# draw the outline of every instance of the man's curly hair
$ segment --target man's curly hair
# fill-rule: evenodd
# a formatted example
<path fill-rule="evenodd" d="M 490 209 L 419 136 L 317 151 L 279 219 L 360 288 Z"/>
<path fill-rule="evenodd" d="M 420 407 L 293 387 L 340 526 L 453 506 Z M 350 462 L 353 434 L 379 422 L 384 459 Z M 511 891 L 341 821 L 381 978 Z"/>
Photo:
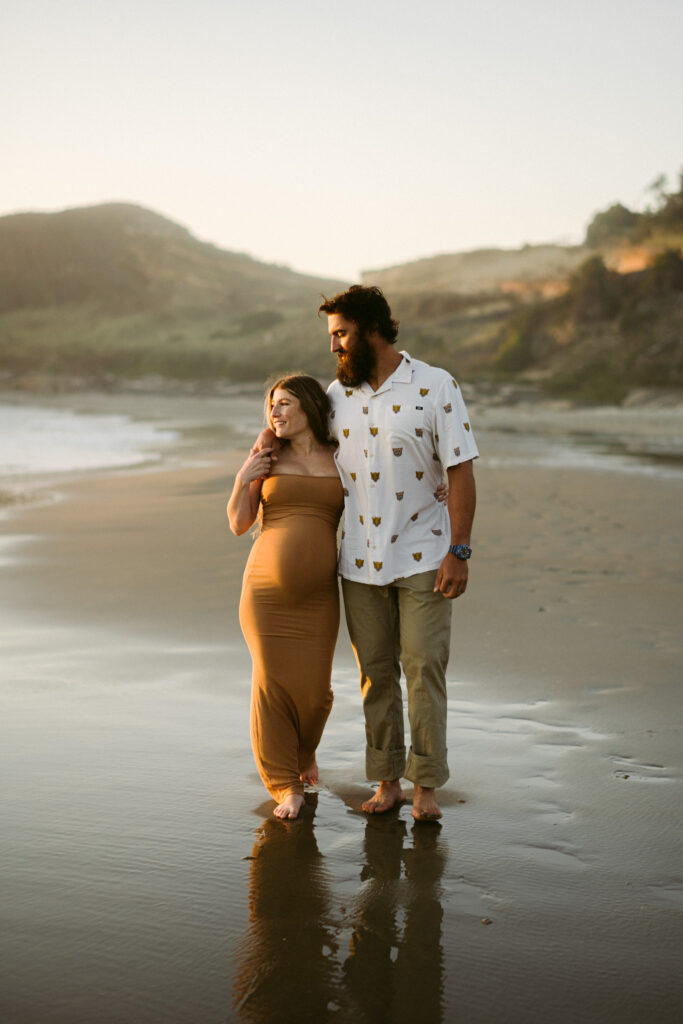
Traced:
<path fill-rule="evenodd" d="M 397 341 L 399 321 L 392 319 L 389 305 L 380 288 L 375 286 L 352 285 L 347 291 L 339 293 L 330 299 L 323 296 L 324 302 L 319 306 L 318 314 L 338 314 L 355 323 L 360 330 L 366 332 L 376 331 L 388 342 L 392 344 Z"/>

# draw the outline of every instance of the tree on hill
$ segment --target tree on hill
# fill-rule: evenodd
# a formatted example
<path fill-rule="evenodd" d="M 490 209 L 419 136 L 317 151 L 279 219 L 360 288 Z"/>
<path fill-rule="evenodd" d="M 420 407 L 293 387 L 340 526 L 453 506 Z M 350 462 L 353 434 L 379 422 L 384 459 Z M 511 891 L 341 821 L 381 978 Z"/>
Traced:
<path fill-rule="evenodd" d="M 606 209 L 595 214 L 586 231 L 585 244 L 592 249 L 616 243 L 641 242 L 645 240 L 654 232 L 683 232 L 683 169 L 680 174 L 678 191 L 668 192 L 666 186 L 666 176 L 660 175 L 647 190 L 654 196 L 654 204 L 641 213 L 634 212 L 619 202 Z"/>
<path fill-rule="evenodd" d="M 659 200 L 659 205 L 650 213 L 645 216 L 654 226 L 666 229 L 683 230 L 683 169 L 679 177 L 679 187 L 677 192 L 667 192 L 662 189 Z"/>
<path fill-rule="evenodd" d="M 621 300 L 620 275 L 608 269 L 601 256 L 594 256 L 584 262 L 570 279 L 570 292 L 573 316 L 581 321 L 604 319 L 612 317 L 619 309 Z"/>
<path fill-rule="evenodd" d="M 591 248 L 598 248 L 603 245 L 618 241 L 633 241 L 636 235 L 641 215 L 627 208 L 622 203 L 616 203 L 606 210 L 596 214 L 586 230 L 585 244 Z"/>
<path fill-rule="evenodd" d="M 649 284 L 652 290 L 659 292 L 666 292 L 683 291 L 683 258 L 679 250 L 673 249 L 668 249 L 657 256 L 649 272 Z"/>

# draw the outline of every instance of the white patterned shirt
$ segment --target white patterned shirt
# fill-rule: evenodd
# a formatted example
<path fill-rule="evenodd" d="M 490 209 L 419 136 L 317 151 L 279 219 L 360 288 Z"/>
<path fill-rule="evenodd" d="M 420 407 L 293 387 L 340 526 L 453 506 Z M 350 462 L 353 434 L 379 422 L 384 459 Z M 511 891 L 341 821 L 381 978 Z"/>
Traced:
<path fill-rule="evenodd" d="M 401 353 L 403 358 L 396 370 L 375 393 L 367 381 L 352 389 L 335 380 L 327 389 L 331 407 L 329 424 L 331 436 L 339 442 L 335 457 L 344 490 L 345 512 L 339 560 L 339 573 L 348 579 L 380 586 L 439 566 L 451 541 L 447 507 L 434 499 L 434 491 L 444 479 L 446 469 L 479 456 L 460 388 L 448 372 Z"/>

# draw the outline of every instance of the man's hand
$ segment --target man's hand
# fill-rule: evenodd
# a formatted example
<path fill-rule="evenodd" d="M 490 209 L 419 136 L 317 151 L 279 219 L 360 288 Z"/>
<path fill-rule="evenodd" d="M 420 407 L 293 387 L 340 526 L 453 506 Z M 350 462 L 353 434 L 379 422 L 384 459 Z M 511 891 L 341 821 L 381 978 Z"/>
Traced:
<path fill-rule="evenodd" d="M 434 593 L 441 592 L 445 598 L 450 599 L 457 598 L 466 591 L 468 577 L 468 562 L 457 558 L 454 554 L 448 553 L 443 560 L 438 570 L 434 588 Z"/>
<path fill-rule="evenodd" d="M 273 462 L 277 461 L 277 454 L 281 447 L 280 442 L 275 433 L 269 427 L 265 427 L 261 431 L 255 441 L 251 449 L 251 454 L 253 455 L 267 448 L 271 451 L 271 457 Z"/>
<path fill-rule="evenodd" d="M 435 500 L 436 499 L 438 503 L 447 504 L 449 495 L 449 491 L 448 484 L 443 480 L 437 487 L 434 493 Z"/>

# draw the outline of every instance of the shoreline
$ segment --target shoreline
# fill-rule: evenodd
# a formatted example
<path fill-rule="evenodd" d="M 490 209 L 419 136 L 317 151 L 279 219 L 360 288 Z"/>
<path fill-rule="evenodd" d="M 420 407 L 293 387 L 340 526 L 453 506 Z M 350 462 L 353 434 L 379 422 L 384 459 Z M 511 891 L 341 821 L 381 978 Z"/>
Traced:
<path fill-rule="evenodd" d="M 440 793 L 442 824 L 414 826 L 407 805 L 375 821 L 359 812 L 370 786 L 364 779 L 362 714 L 354 659 L 342 624 L 333 673 L 334 708 L 320 748 L 321 781 L 299 823 L 278 823 L 252 763 L 248 734 L 250 664 L 236 621 L 241 575 L 251 542 L 228 533 L 224 501 L 245 449 L 203 449 L 197 438 L 191 460 L 70 480 L 58 504 L 16 507 L 0 520 L 0 538 L 22 538 L 0 576 L 4 660 L 0 681 L 5 707 L 0 742 L 11 783 L 2 799 L 9 922 L 2 943 L 9 978 L 2 1007 L 15 1023 L 104 1024 L 144 1018 L 146 1024 L 220 1020 L 267 1024 L 283 1005 L 347 1024 L 389 1011 L 396 1024 L 415 1019 L 604 1024 L 677 1023 L 683 996 L 677 954 L 683 893 L 675 831 L 682 786 L 679 614 L 683 580 L 674 559 L 683 478 L 537 466 L 476 466 L 480 502 L 470 589 L 455 605 L 449 684 L 450 780 Z"/>
<path fill-rule="evenodd" d="M 683 394 L 677 403 L 618 406 L 582 406 L 556 400 L 547 400 L 537 393 L 530 399 L 528 389 L 497 388 L 489 393 L 476 387 L 464 389 L 482 440 L 482 452 L 490 467 L 509 464 L 628 472 L 673 475 L 683 470 Z M 13 494 L 53 483 L 59 485 L 81 477 L 138 469 L 145 471 L 201 456 L 208 450 L 242 448 L 262 428 L 261 387 L 233 385 L 228 406 L 225 394 L 217 393 L 200 396 L 192 393 L 143 395 L 135 391 L 108 393 L 94 390 L 43 395 L 0 390 L 0 405 L 27 406 L 42 412 L 50 409 L 78 417 L 116 417 L 151 432 L 118 461 L 78 466 L 24 468 L 4 473 L 0 452 L 0 502 L 13 503 Z"/>

